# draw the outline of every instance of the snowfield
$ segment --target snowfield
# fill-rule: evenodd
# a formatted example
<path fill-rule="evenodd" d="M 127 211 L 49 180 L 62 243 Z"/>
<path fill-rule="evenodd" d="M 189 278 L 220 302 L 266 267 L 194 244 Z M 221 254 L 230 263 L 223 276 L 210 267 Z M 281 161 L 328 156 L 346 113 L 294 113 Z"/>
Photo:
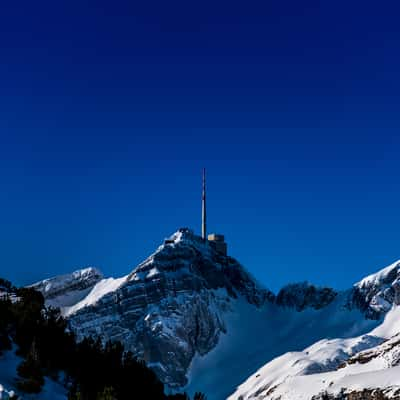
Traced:
<path fill-rule="evenodd" d="M 363 279 L 348 290 L 339 292 L 329 288 L 318 288 L 306 283 L 288 285 L 276 295 L 260 285 L 236 260 L 220 255 L 190 230 L 183 228 L 169 238 L 151 255 L 127 275 L 117 279 L 103 277 L 100 272 L 92 268 L 39 282 L 33 286 L 42 291 L 48 305 L 59 305 L 79 339 L 88 334 L 98 336 L 103 340 L 119 340 L 136 355 L 144 359 L 171 391 L 186 391 L 192 396 L 197 390 L 206 393 L 208 400 L 248 400 L 252 399 L 279 400 L 310 399 L 324 391 L 334 395 L 341 390 L 357 390 L 383 387 L 393 394 L 397 391 L 396 362 L 387 363 L 388 357 L 396 361 L 397 353 L 392 349 L 385 351 L 383 347 L 400 331 L 400 261 Z M 371 360 L 356 361 L 364 352 L 376 349 Z"/>
<path fill-rule="evenodd" d="M 87 306 L 95 304 L 100 299 L 107 294 L 116 290 L 127 280 L 127 276 L 116 279 L 110 278 L 103 279 L 96 284 L 82 300 L 75 304 L 71 306 L 63 306 L 63 315 L 67 316 L 76 312 L 80 309 Z"/>
<path fill-rule="evenodd" d="M 389 399 L 400 394 L 400 311 L 399 305 L 394 305 L 386 315 L 383 321 L 366 335 L 344 339 L 327 339 L 321 340 L 299 352 L 289 352 L 269 362 L 252 375 L 229 396 L 228 400 L 309 400 L 313 397 L 325 393 L 338 396 L 342 393 L 360 392 L 367 390 L 382 389 L 382 393 Z M 395 263 L 374 275 L 369 276 L 356 285 L 362 286 L 371 285 L 378 286 L 399 263 Z"/>
<path fill-rule="evenodd" d="M 302 312 L 277 307 L 271 303 L 260 309 L 252 307 L 243 300 L 234 301 L 232 305 L 233 311 L 226 317 L 227 333 L 223 335 L 216 348 L 204 356 L 196 356 L 190 369 L 189 384 L 185 389 L 191 394 L 201 390 L 208 395 L 209 400 L 222 400 L 227 398 L 234 390 L 238 383 L 251 374 L 267 360 L 274 360 L 266 372 L 266 380 L 277 379 L 284 379 L 290 360 L 295 364 L 295 370 L 298 374 L 306 368 L 322 371 L 337 365 L 356 351 L 381 343 L 382 339 L 372 336 L 361 336 L 354 340 L 353 335 L 359 335 L 370 331 L 379 324 L 379 321 L 365 320 L 358 310 L 349 311 L 342 308 L 343 299 L 340 297 L 325 309 L 317 310 L 308 309 Z M 325 351 L 323 345 L 331 340 L 321 338 L 340 336 L 348 338 Z M 302 348 L 311 345 L 309 354 L 301 352 Z M 259 378 L 250 382 L 247 386 L 252 387 Z M 251 379 L 261 373 L 260 369 Z M 283 358 L 273 359 L 283 354 Z M 319 341 L 320 345 L 311 344 Z"/>

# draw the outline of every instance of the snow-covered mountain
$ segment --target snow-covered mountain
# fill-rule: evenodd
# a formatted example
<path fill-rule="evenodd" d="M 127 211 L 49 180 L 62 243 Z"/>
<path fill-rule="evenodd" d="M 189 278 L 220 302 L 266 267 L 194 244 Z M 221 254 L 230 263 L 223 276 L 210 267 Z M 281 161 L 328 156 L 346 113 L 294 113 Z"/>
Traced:
<path fill-rule="evenodd" d="M 273 293 L 259 286 L 238 262 L 217 252 L 200 238 L 187 229 L 181 229 L 164 242 L 154 253 L 128 275 L 118 279 L 105 279 L 95 270 L 76 271 L 72 274 L 54 278 L 31 285 L 43 293 L 49 305 L 58 305 L 69 319 L 72 328 L 80 338 L 89 335 L 99 336 L 105 340 L 121 340 L 127 348 L 146 361 L 156 372 L 164 382 L 172 386 L 181 387 L 187 383 L 187 372 L 195 355 L 205 355 L 216 346 L 221 336 L 227 331 L 225 316 L 232 308 L 234 300 L 240 298 L 253 307 L 257 308 L 274 299 Z M 73 284 L 71 277 L 76 277 L 77 285 Z"/>
<path fill-rule="evenodd" d="M 88 295 L 97 284 L 104 281 L 102 273 L 98 269 L 91 267 L 83 269 L 67 274 L 58 276 L 44 280 L 30 286 L 41 292 L 44 296 L 48 306 L 59 307 L 64 314 L 65 314 L 70 307 L 77 304 L 88 296 Z"/>
<path fill-rule="evenodd" d="M 228 400 L 280 400 L 307 399 L 311 400 L 370 399 L 382 400 L 389 399 L 400 399 L 400 307 L 398 307 L 399 291 L 398 281 L 400 274 L 400 263 L 396 262 L 376 274 L 371 275 L 354 285 L 350 298 L 354 302 L 350 305 L 360 307 L 367 317 L 378 317 L 387 312 L 383 321 L 367 334 L 345 339 L 324 339 L 315 343 L 301 351 L 285 353 L 269 362 L 252 375 L 230 396 Z"/>
<path fill-rule="evenodd" d="M 307 283 L 289 285 L 275 295 L 261 285 L 233 258 L 222 255 L 188 229 L 181 229 L 164 242 L 153 254 L 126 276 L 116 279 L 103 277 L 94 269 L 72 273 L 77 282 L 70 276 L 58 277 L 32 285 L 43 292 L 48 304 L 60 306 L 79 338 L 89 335 L 99 336 L 104 340 L 121 340 L 127 348 L 145 361 L 170 388 L 185 388 L 190 394 L 198 390 L 206 393 L 209 400 L 222 400 L 235 391 L 236 387 L 261 366 L 288 351 L 299 351 L 322 339 L 338 337 L 346 339 L 326 360 L 312 359 L 298 364 L 300 374 L 303 370 L 301 364 L 308 364 L 307 371 L 332 370 L 357 352 L 382 343 L 383 337 L 366 334 L 378 326 L 391 304 L 398 304 L 396 274 L 387 270 L 378 281 L 367 278 L 347 291 L 337 292 L 329 288 L 318 288 Z M 281 375 L 277 368 L 276 375 Z"/>

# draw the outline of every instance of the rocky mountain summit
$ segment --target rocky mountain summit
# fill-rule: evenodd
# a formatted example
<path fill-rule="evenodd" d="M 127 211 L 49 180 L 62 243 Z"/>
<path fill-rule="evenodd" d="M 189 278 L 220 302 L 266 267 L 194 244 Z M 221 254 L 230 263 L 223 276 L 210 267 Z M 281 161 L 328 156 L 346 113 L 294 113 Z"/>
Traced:
<path fill-rule="evenodd" d="M 184 386 L 187 382 L 186 373 L 195 354 L 204 355 L 216 346 L 221 334 L 227 331 L 223 314 L 230 309 L 232 300 L 241 297 L 256 307 L 261 307 L 266 302 L 275 300 L 273 294 L 260 286 L 254 280 L 237 261 L 228 256 L 221 255 L 199 237 L 195 235 L 188 229 L 181 229 L 168 239 L 149 257 L 128 275 L 117 280 L 103 279 L 99 272 L 92 269 L 76 272 L 69 276 L 55 278 L 32 285 L 42 292 L 50 305 L 58 305 L 69 318 L 70 324 L 80 339 L 89 335 L 99 336 L 104 340 L 121 340 L 126 348 L 132 351 L 154 369 L 164 382 L 172 386 Z M 76 302 L 71 303 L 72 296 Z"/>
<path fill-rule="evenodd" d="M 164 241 L 154 253 L 125 276 L 118 278 L 104 278 L 98 270 L 90 268 L 40 282 L 32 286 L 44 293 L 48 305 L 60 307 L 79 339 L 91 335 L 105 340 L 120 340 L 126 348 L 142 359 L 155 371 L 162 381 L 172 388 L 184 387 L 191 393 L 197 390 L 205 392 L 210 400 L 223 400 L 247 377 L 267 362 L 288 351 L 298 351 L 328 337 L 340 337 L 350 340 L 360 334 L 361 339 L 341 345 L 324 360 L 315 359 L 308 355 L 297 365 L 296 373 L 314 373 L 332 370 L 360 351 L 382 343 L 382 337 L 366 334 L 378 325 L 385 314 L 397 301 L 397 283 L 399 264 L 394 264 L 378 274 L 364 279 L 348 290 L 339 292 L 327 287 L 320 288 L 308 283 L 289 284 L 276 295 L 262 286 L 234 259 L 221 253 L 189 229 L 183 228 Z M 280 375 L 279 368 L 274 370 L 273 376 Z"/>
<path fill-rule="evenodd" d="M 382 317 L 394 305 L 400 305 L 400 261 L 397 261 L 375 274 L 370 275 L 354 285 L 351 299 L 352 305 L 357 307 L 363 311 L 367 318 L 378 319 Z"/>
<path fill-rule="evenodd" d="M 44 296 L 48 305 L 50 306 L 63 308 L 75 304 L 86 296 L 96 284 L 100 282 L 104 278 L 102 273 L 98 269 L 91 267 L 79 270 L 78 270 L 71 273 L 50 278 L 31 285 L 31 287 L 41 292 Z"/>
<path fill-rule="evenodd" d="M 309 307 L 316 309 L 319 309 L 324 307 L 331 303 L 338 294 L 332 289 L 327 287 L 319 288 L 307 282 L 301 282 L 303 283 L 290 284 L 282 288 L 279 292 L 276 298 L 276 303 L 281 306 L 289 307 L 301 311 Z"/>

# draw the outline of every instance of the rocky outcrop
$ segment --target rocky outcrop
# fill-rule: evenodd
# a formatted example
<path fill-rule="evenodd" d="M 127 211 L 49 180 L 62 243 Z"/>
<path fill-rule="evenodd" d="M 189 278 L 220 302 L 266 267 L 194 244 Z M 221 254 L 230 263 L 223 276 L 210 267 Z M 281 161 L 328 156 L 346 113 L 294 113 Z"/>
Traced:
<path fill-rule="evenodd" d="M 163 243 L 154 253 L 127 275 L 118 279 L 104 278 L 100 272 L 91 268 L 40 282 L 32 286 L 44 293 L 47 305 L 59 306 L 79 339 L 88 336 L 100 337 L 103 341 L 117 340 L 154 370 L 162 381 L 172 387 L 182 387 L 188 382 L 187 375 L 191 364 L 216 347 L 232 320 L 240 319 L 230 331 L 230 341 L 234 335 L 238 341 L 231 341 L 236 346 L 232 351 L 238 353 L 238 359 L 248 358 L 256 367 L 262 365 L 257 357 L 276 357 L 276 347 L 286 349 L 280 344 L 283 340 L 288 349 L 298 350 L 298 334 L 319 340 L 334 332 L 346 336 L 351 332 L 363 333 L 375 321 L 365 321 L 365 317 L 374 318 L 383 314 L 375 314 L 377 298 L 386 300 L 390 304 L 397 304 L 397 265 L 365 279 L 346 292 L 338 292 L 326 287 L 316 287 L 308 283 L 291 284 L 285 287 L 276 296 L 268 290 L 258 285 L 256 281 L 235 259 L 217 252 L 212 246 L 188 229 L 181 229 Z M 375 338 L 362 340 L 362 348 L 344 343 L 335 350 L 322 357 L 318 349 L 312 353 L 298 353 L 298 360 L 292 364 L 298 373 L 309 376 L 318 372 L 333 370 L 358 351 L 383 343 Z M 242 332 L 242 320 L 249 327 L 242 339 L 238 333 Z M 302 340 L 305 346 L 313 343 Z M 258 333 L 266 331 L 265 337 Z"/>
<path fill-rule="evenodd" d="M 344 388 L 339 394 L 331 394 L 327 392 L 312 397 L 311 400 L 400 400 L 400 389 L 394 389 L 390 387 L 388 388 L 367 389 L 356 391 L 346 391 Z"/>
<path fill-rule="evenodd" d="M 344 306 L 349 309 L 359 309 L 367 319 L 380 319 L 388 312 L 393 305 L 400 305 L 400 262 L 396 262 L 375 274 L 370 275 L 354 285 L 352 289 L 348 291 L 347 300 Z M 300 312 L 308 308 L 319 309 L 329 305 L 336 297 L 339 293 L 328 287 L 317 287 L 307 282 L 289 284 L 281 289 L 276 297 L 276 303 L 281 306 L 293 308 Z"/>
<path fill-rule="evenodd" d="M 95 286 L 103 277 L 102 273 L 98 269 L 91 267 L 75 271 L 69 274 L 62 275 L 44 280 L 34 284 L 31 287 L 41 292 L 44 296 L 46 300 L 54 299 L 61 296 L 70 294 L 72 292 L 83 292 Z"/>
<path fill-rule="evenodd" d="M 204 355 L 216 346 L 222 333 L 226 331 L 224 315 L 230 309 L 232 300 L 241 297 L 254 306 L 259 307 L 269 301 L 274 301 L 274 295 L 269 291 L 259 286 L 255 281 L 235 259 L 219 254 L 207 243 L 187 229 L 181 229 L 164 242 L 157 251 L 131 272 L 115 290 L 109 292 L 69 315 L 70 325 L 80 339 L 89 335 L 98 336 L 105 340 L 121 340 L 126 348 L 145 361 L 163 381 L 171 386 L 184 386 L 187 381 L 186 373 L 195 354 Z M 54 291 L 43 290 L 48 283 L 44 283 L 34 286 L 41 290 L 47 297 L 55 295 Z"/>
<path fill-rule="evenodd" d="M 400 334 L 398 334 L 385 341 L 381 344 L 377 346 L 367 350 L 362 351 L 349 358 L 342 366 L 343 368 L 347 365 L 358 364 L 365 364 L 373 360 L 378 358 L 382 360 L 386 368 L 390 368 L 396 366 L 400 364 Z"/>
<path fill-rule="evenodd" d="M 362 311 L 368 319 L 379 319 L 394 305 L 400 305 L 400 262 L 396 262 L 376 274 L 370 275 L 354 285 L 348 304 L 350 308 L 356 307 Z"/>
<path fill-rule="evenodd" d="M 334 300 L 337 294 L 333 289 L 326 287 L 317 287 L 307 282 L 290 284 L 282 288 L 279 292 L 276 298 L 276 303 L 281 306 L 293 308 L 298 311 L 302 311 L 307 308 L 312 308 L 317 310 L 326 306 Z"/>

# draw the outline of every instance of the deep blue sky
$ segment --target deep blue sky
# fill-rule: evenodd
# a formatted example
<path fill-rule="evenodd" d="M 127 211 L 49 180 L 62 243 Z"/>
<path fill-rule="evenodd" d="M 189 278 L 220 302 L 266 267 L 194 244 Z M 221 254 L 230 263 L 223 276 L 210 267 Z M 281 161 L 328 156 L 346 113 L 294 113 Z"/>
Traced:
<path fill-rule="evenodd" d="M 22 0 L 0 6 L 0 274 L 20 285 L 92 264 L 101 268 L 106 275 L 121 276 L 146 257 L 163 239 L 182 225 L 200 230 L 201 167 L 206 166 L 209 177 L 209 228 L 225 234 L 231 251 L 260 281 L 275 290 L 287 282 L 303 280 L 343 288 L 400 257 L 399 228 L 400 35 L 396 2 L 345 1 L 179 2 L 60 1 L 36 2 Z"/>

